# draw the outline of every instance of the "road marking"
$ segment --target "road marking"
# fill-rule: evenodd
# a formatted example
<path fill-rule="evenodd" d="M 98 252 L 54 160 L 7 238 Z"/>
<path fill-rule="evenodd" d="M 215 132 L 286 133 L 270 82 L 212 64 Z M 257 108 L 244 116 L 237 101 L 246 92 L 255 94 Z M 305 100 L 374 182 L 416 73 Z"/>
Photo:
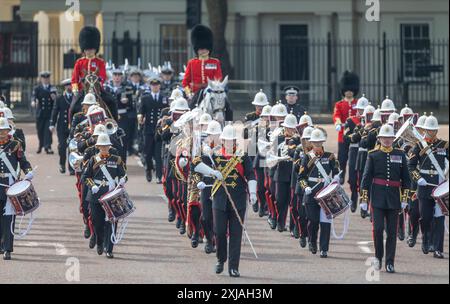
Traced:
<path fill-rule="evenodd" d="M 362 252 L 369 254 L 373 253 L 372 252 L 369 246 L 368 245 L 374 242 L 372 241 L 359 241 L 361 242 L 357 242 L 358 246 Z"/>
<path fill-rule="evenodd" d="M 64 256 L 68 255 L 68 251 L 65 246 L 61 243 L 47 243 L 29 242 L 23 242 L 22 245 L 26 247 L 30 247 L 49 246 L 53 246 L 55 247 L 56 255 L 63 256 Z"/>

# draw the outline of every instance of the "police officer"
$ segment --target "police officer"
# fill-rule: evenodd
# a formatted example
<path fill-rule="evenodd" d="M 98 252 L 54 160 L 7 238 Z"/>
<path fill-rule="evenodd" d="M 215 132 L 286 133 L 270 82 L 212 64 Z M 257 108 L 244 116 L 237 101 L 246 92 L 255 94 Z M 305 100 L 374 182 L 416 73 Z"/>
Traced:
<path fill-rule="evenodd" d="M 327 258 L 328 254 L 331 229 L 331 223 L 326 217 L 323 211 L 315 198 L 314 198 L 317 193 L 330 182 L 322 172 L 326 173 L 328 177 L 332 175 L 335 181 L 339 181 L 339 164 L 333 153 L 327 152 L 323 149 L 323 144 L 326 140 L 324 132 L 317 128 L 311 132 L 309 141 L 312 146 L 312 150 L 303 157 L 300 167 L 298 177 L 300 186 L 304 192 L 304 200 L 308 222 L 308 233 L 309 249 L 312 254 L 317 254 L 317 239 L 320 226 L 320 258 Z"/>
<path fill-rule="evenodd" d="M 445 163 L 449 156 L 449 146 L 448 142 L 438 138 L 437 135 L 439 128 L 438 120 L 431 114 L 424 122 L 422 128 L 425 132 L 425 143 L 418 143 L 410 152 L 408 165 L 412 180 L 417 183 L 418 187 L 417 194 L 419 201 L 420 214 L 421 214 L 420 224 L 422 233 L 422 250 L 424 254 L 434 251 L 434 258 L 444 259 L 443 250 L 445 222 L 445 218 L 440 207 L 436 203 L 431 194 L 435 186 L 441 183 L 445 180 L 444 167 L 445 169 Z"/>
<path fill-rule="evenodd" d="M 301 116 L 306 112 L 306 108 L 302 105 L 300 104 L 299 97 L 300 88 L 293 86 L 291 86 L 286 88 L 284 92 L 285 94 L 285 99 L 282 103 L 286 106 L 287 112 L 292 114 L 296 116 L 297 120 L 299 121 Z"/>
<path fill-rule="evenodd" d="M 341 100 L 336 102 L 333 114 L 333 121 L 335 125 L 336 131 L 338 131 L 338 159 L 341 167 L 340 168 L 342 172 L 340 183 L 344 185 L 349 149 L 349 144 L 344 142 L 344 125 L 348 117 L 356 115 L 356 111 L 355 107 L 357 102 L 356 97 L 359 91 L 359 77 L 354 73 L 347 71 L 345 71 L 340 83 L 341 89 L 341 93 L 343 97 Z"/>
<path fill-rule="evenodd" d="M 71 89 L 71 79 L 66 79 L 61 82 L 61 84 L 64 88 L 63 94 L 58 97 L 55 102 L 53 108 L 50 123 L 50 131 L 53 132 L 56 126 L 58 140 L 59 168 L 60 173 L 64 174 L 66 171 L 67 149 L 69 133 L 70 133 L 69 124 L 69 110 L 73 95 Z M 73 170 L 69 165 L 69 170 L 72 176 L 74 174 Z"/>
<path fill-rule="evenodd" d="M 27 160 L 21 146 L 20 142 L 10 138 L 9 133 L 11 129 L 6 118 L 4 117 L 0 117 L 0 182 L 2 185 L 0 187 L 0 229 L 1 233 L 0 238 L 0 251 L 4 260 L 10 260 L 13 249 L 14 237 L 11 231 L 11 226 L 14 227 L 15 213 L 11 204 L 7 199 L 6 193 L 8 188 L 3 185 L 12 185 L 15 181 L 20 180 L 20 171 L 15 169 L 21 169 L 25 174 L 25 179 L 31 180 L 33 177 L 33 172 L 30 164 Z"/>
<path fill-rule="evenodd" d="M 155 154 L 155 142 L 156 126 L 161 113 L 161 110 L 167 106 L 168 104 L 167 98 L 160 92 L 161 82 L 159 78 L 154 77 L 150 81 L 150 91 L 144 94 L 141 99 L 140 108 L 138 112 L 138 123 L 144 127 L 145 141 L 145 149 L 144 153 L 145 157 L 146 175 L 147 181 L 151 182 L 152 180 L 153 161 Z M 156 174 L 159 183 L 162 177 L 161 156 L 159 152 L 157 163 L 159 164 Z"/>
<path fill-rule="evenodd" d="M 371 212 L 373 220 L 373 234 L 375 249 L 375 266 L 377 270 L 381 269 L 382 261 L 384 254 L 384 247 L 383 236 L 385 229 L 387 234 L 386 243 L 386 259 L 385 268 L 388 273 L 395 273 L 394 267 L 397 237 L 396 239 L 399 212 L 407 207 L 407 200 L 410 183 L 407 161 L 405 154 L 402 150 L 393 148 L 392 145 L 395 138 L 394 128 L 390 125 L 386 124 L 381 127 L 378 137 L 380 144 L 377 148 L 369 151 L 361 186 L 361 195 L 362 199 L 361 204 L 367 204 L 370 190 Z"/>
<path fill-rule="evenodd" d="M 250 201 L 253 205 L 257 203 L 257 184 L 255 178 L 251 160 L 247 154 L 236 150 L 236 141 L 237 139 L 236 130 L 231 124 L 224 127 L 220 138 L 222 141 L 222 149 L 217 153 L 212 155 L 214 165 L 218 170 L 213 170 L 202 162 L 196 165 L 194 169 L 197 172 L 206 176 L 213 176 L 221 186 L 212 189 L 214 221 L 214 230 L 216 235 L 217 257 L 217 263 L 215 269 L 217 274 L 222 273 L 228 255 L 229 261 L 228 268 L 230 277 L 240 277 L 239 266 L 241 247 L 242 234 L 247 202 L 247 190 L 250 195 Z M 219 170 L 227 171 L 226 169 L 230 169 L 227 175 L 223 176 Z M 202 156 L 203 160 L 209 156 Z M 229 237 L 229 246 L 227 240 Z M 229 247 L 229 254 L 227 252 Z"/>
<path fill-rule="evenodd" d="M 36 108 L 36 125 L 39 143 L 39 146 L 37 151 L 38 155 L 42 150 L 43 147 L 48 155 L 54 153 L 51 148 L 52 140 L 52 135 L 49 129 L 51 116 L 54 102 L 56 99 L 56 95 L 57 91 L 55 87 L 50 84 L 50 78 L 51 72 L 45 71 L 40 73 L 40 85 L 34 88 L 31 106 Z"/>
<path fill-rule="evenodd" d="M 161 90 L 162 92 L 165 96 L 169 96 L 171 92 L 176 84 L 176 82 L 173 76 L 174 76 L 174 70 L 171 65 L 170 61 L 166 62 L 165 63 L 161 69 Z"/>
<path fill-rule="evenodd" d="M 110 154 L 111 143 L 107 134 L 102 134 L 98 136 L 96 145 L 99 151 L 97 154 L 90 159 L 83 175 L 86 184 L 89 188 L 88 198 L 90 202 L 90 208 L 95 232 L 97 249 L 98 255 L 102 255 L 106 248 L 106 257 L 110 259 L 114 257 L 113 252 L 113 244 L 111 240 L 111 235 L 116 232 L 112 230 L 111 223 L 105 220 L 105 212 L 98 200 L 103 195 L 111 191 L 117 186 L 122 186 L 126 183 L 127 179 L 125 166 L 120 157 L 120 156 Z M 109 172 L 106 175 L 103 170 Z"/>

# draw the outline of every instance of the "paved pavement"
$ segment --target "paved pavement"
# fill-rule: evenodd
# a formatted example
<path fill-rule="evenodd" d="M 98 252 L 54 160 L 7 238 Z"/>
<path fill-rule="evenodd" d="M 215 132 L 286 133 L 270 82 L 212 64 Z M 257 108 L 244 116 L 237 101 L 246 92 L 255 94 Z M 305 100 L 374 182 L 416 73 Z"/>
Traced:
<path fill-rule="evenodd" d="M 35 154 L 37 141 L 33 124 L 23 124 L 27 137 L 27 155 L 33 166 L 37 166 L 34 184 L 43 204 L 36 213 L 36 219 L 29 236 L 17 241 L 12 261 L 0 261 L 0 283 L 77 283 L 78 279 L 80 283 L 299 283 L 350 283 L 354 284 L 377 283 L 449 283 L 449 261 L 447 255 L 444 260 L 438 260 L 429 255 L 423 255 L 420 249 L 420 241 L 413 250 L 403 242 L 398 242 L 396 265 L 397 274 L 391 275 L 381 272 L 378 277 L 366 276 L 370 267 L 364 263 L 374 253 L 370 221 L 361 219 L 358 214 L 352 215 L 349 231 L 344 240 L 332 240 L 328 259 L 321 259 L 300 248 L 297 240 L 292 239 L 287 232 L 282 234 L 270 229 L 266 221 L 249 212 L 247 225 L 250 237 L 260 258 L 255 260 L 248 243 L 243 247 L 240 270 L 242 276 L 238 279 L 231 278 L 226 274 L 218 275 L 214 274 L 215 257 L 204 253 L 202 244 L 196 249 L 191 249 L 188 237 L 179 235 L 173 223 L 167 223 L 167 208 L 161 185 L 146 182 L 142 169 L 134 159 L 130 159 L 128 174 L 130 178 L 127 189 L 137 208 L 129 223 L 124 239 L 115 249 L 115 259 L 109 260 L 88 248 L 88 241 L 82 237 L 82 220 L 78 210 L 78 202 L 74 185 L 74 177 L 58 173 L 56 155 Z M 326 126 L 330 139 L 336 136 L 332 126 Z M 442 136 L 448 139 L 448 125 L 441 132 Z M 329 149 L 335 150 L 337 144 L 329 142 Z M 339 234 L 342 219 L 338 218 L 337 229 Z M 448 235 L 446 235 L 445 249 L 448 254 Z"/>

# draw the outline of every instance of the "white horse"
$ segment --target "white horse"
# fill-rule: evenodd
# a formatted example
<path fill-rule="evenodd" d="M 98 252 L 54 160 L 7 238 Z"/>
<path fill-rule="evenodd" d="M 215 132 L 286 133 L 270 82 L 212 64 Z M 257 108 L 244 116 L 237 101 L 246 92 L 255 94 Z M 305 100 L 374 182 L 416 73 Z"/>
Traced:
<path fill-rule="evenodd" d="M 212 118 L 218 121 L 223 125 L 225 118 L 226 103 L 227 99 L 226 90 L 225 91 L 228 81 L 228 76 L 226 76 L 223 81 L 217 80 L 212 80 L 208 79 L 208 85 L 205 89 L 201 101 L 197 107 L 204 113 L 210 114 Z"/>

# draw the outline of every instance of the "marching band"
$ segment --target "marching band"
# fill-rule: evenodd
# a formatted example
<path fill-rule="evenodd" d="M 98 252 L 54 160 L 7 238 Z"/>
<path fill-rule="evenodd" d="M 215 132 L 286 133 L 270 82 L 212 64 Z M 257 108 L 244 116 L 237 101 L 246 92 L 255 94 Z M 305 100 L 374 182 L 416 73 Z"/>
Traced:
<path fill-rule="evenodd" d="M 39 149 L 51 154 L 51 131 L 57 130 L 60 173 L 74 175 L 84 227 L 84 236 L 99 255 L 113 258 L 113 246 L 119 242 L 129 216 L 135 208 L 124 187 L 127 181 L 127 155 L 140 155 L 149 183 L 154 171 L 168 201 L 168 222 L 174 222 L 179 233 L 188 235 L 192 249 L 203 243 L 205 254 L 216 253 L 215 273 L 222 273 L 228 260 L 228 274 L 238 278 L 243 234 L 254 250 L 246 228 L 247 203 L 260 218 L 267 217 L 270 228 L 281 233 L 287 231 L 313 254 L 327 259 L 330 249 L 330 238 L 342 239 L 348 228 L 349 214 L 357 211 L 372 224 L 377 269 L 381 269 L 383 257 L 387 273 L 393 273 L 397 238 L 402 241 L 407 233 L 407 246 L 414 247 L 420 231 L 422 235 L 422 250 L 424 254 L 432 253 L 435 258 L 444 258 L 445 217 L 448 213 L 448 142 L 437 137 L 439 126 L 437 119 L 432 115 L 418 117 L 407 105 L 398 113 L 393 101 L 387 97 L 377 110 L 364 94 L 358 100 L 359 78 L 355 73 L 345 72 L 341 82 L 342 99 L 335 104 L 333 119 L 338 136 L 338 154 L 326 151 L 324 145 L 330 138 L 323 128 L 315 124 L 299 99 L 300 89 L 289 85 L 284 92 L 287 99 L 271 104 L 261 89 L 251 102 L 256 111 L 246 114 L 241 125 L 216 120 L 213 115 L 197 107 L 207 93 L 223 94 L 209 88 L 211 79 L 222 81 L 220 61 L 212 57 L 212 32 L 205 26 L 193 29 L 193 43 L 197 57 L 189 61 L 182 83 L 175 82 L 170 62 L 165 62 L 163 68 L 140 71 L 138 67 L 123 66 L 116 68 L 97 56 L 100 35 L 95 28 L 87 27 L 80 32 L 80 44 L 85 56 L 76 63 L 72 78 L 60 82 L 64 92 L 58 96 L 50 84 L 48 72 L 41 73 L 42 84 L 35 89 L 33 101 L 38 110 Z M 0 145 L 1 221 L 1 250 L 5 260 L 12 259 L 14 216 L 27 214 L 7 188 L 20 180 L 20 169 L 25 173 L 24 182 L 33 179 L 33 171 L 25 156 L 25 138 L 22 130 L 15 127 L 11 110 L 0 103 Z M 334 219 L 340 216 L 344 219 L 344 232 L 340 237 L 335 234 Z M 346 174 L 350 192 L 348 196 L 344 189 Z M 32 205 L 37 198 L 29 195 Z M 384 230 L 387 235 L 384 246 Z"/>

